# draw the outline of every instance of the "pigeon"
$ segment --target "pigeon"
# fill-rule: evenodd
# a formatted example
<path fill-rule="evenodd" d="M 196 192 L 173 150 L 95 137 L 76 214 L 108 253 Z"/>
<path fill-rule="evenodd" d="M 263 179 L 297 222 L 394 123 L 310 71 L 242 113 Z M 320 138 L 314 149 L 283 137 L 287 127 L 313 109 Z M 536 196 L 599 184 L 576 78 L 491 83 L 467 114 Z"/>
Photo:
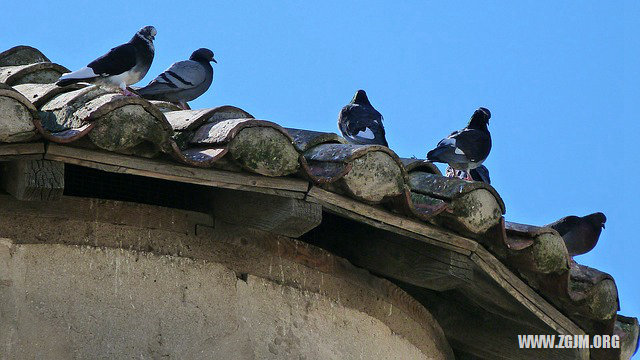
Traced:
<path fill-rule="evenodd" d="M 483 165 L 481 165 L 476 168 L 470 170 L 469 174 L 473 181 L 483 182 L 487 184 L 491 184 L 491 182 L 488 169 Z M 457 177 L 462 179 L 467 178 L 467 173 L 463 171 L 459 170 L 455 170 L 450 166 L 448 166 L 445 173 L 449 177 Z"/>
<path fill-rule="evenodd" d="M 455 170 L 463 170 L 466 174 L 465 180 L 472 180 L 470 174 L 470 170 L 479 167 L 488 156 L 491 149 L 491 137 L 487 127 L 491 114 L 489 110 L 481 106 L 475 111 L 466 127 L 458 131 L 455 131 L 438 143 L 435 149 L 428 152 L 427 156 L 427 160 L 434 162 L 448 163 Z"/>
<path fill-rule="evenodd" d="M 574 216 L 568 216 L 545 226 L 555 229 L 562 237 L 565 243 L 567 249 L 571 257 L 587 253 L 595 247 L 597 243 L 602 230 L 605 227 L 606 217 L 603 213 L 599 212 L 582 217 Z"/>
<path fill-rule="evenodd" d="M 380 145 L 389 147 L 385 137 L 385 131 L 383 125 L 383 117 L 371 104 L 364 90 L 358 90 L 352 99 L 350 103 L 343 107 L 338 118 L 338 126 L 342 134 L 349 143 L 363 145 Z"/>
<path fill-rule="evenodd" d="M 193 100 L 207 91 L 213 80 L 213 69 L 210 62 L 218 63 L 214 58 L 214 54 L 211 50 L 204 48 L 200 48 L 192 53 L 189 60 L 180 61 L 172 64 L 169 68 L 159 75 L 146 86 L 137 90 L 137 93 L 144 98 L 151 100 L 161 100 L 179 104 L 182 109 L 188 109 L 187 101 Z"/>
<path fill-rule="evenodd" d="M 70 73 L 63 74 L 55 85 L 64 86 L 80 82 L 84 82 L 95 83 L 96 85 L 108 88 L 119 88 L 125 96 L 136 96 L 133 93 L 127 90 L 127 86 L 134 84 L 142 79 L 148 71 L 154 58 L 154 47 L 153 42 L 157 33 L 156 29 L 152 26 L 145 26 L 136 33 L 129 42 L 113 48 L 104 55 L 94 60 L 85 67 Z"/>

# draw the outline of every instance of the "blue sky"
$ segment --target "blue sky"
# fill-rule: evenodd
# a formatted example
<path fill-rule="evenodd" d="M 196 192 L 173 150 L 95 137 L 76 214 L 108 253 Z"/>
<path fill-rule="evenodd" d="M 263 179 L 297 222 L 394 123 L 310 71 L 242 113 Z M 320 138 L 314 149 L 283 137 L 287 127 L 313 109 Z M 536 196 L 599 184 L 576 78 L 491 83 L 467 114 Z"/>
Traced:
<path fill-rule="evenodd" d="M 609 219 L 596 249 L 576 261 L 613 274 L 618 285 L 624 315 L 640 316 L 640 289 L 637 266 L 640 244 L 637 234 L 638 178 L 638 117 L 632 106 L 640 101 L 640 40 L 635 22 L 640 18 L 640 1 L 520 1 L 517 5 L 507 1 L 344 2 L 340 1 L 306 2 L 179 2 L 109 2 L 64 1 L 52 5 L 48 0 L 4 3 L 5 16 L 1 24 L 0 50 L 22 43 L 39 48 L 54 61 L 76 70 L 116 45 L 126 41 L 143 25 L 154 25 L 158 30 L 155 61 L 143 85 L 175 61 L 187 58 L 195 48 L 210 47 L 216 56 L 214 84 L 208 93 L 190 104 L 194 109 L 232 103 L 259 117 L 287 126 L 335 132 L 337 113 L 359 87 L 365 89 L 375 107 L 384 115 L 389 146 L 401 156 L 422 156 L 450 131 L 463 127 L 478 105 L 491 109 L 492 152 L 485 164 L 490 168 L 493 184 L 507 204 L 507 220 L 532 224 L 546 224 L 568 214 L 582 215 L 602 210 Z"/>

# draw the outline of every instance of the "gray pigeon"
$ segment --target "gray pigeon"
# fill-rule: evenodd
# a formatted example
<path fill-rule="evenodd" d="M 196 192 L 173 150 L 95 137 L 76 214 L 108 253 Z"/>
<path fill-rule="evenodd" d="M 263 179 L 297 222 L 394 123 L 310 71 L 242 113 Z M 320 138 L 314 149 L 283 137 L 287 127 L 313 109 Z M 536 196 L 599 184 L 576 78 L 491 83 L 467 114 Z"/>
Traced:
<path fill-rule="evenodd" d="M 455 131 L 438 143 L 436 148 L 428 152 L 427 156 L 427 160 L 434 162 L 448 163 L 453 169 L 465 171 L 467 175 L 466 180 L 472 180 L 470 170 L 478 168 L 488 156 L 492 146 L 490 134 L 487 127 L 491 114 L 488 109 L 481 107 L 475 111 L 466 127 L 458 131 Z"/>
<path fill-rule="evenodd" d="M 159 75 L 146 86 L 137 90 L 137 93 L 144 98 L 151 100 L 161 100 L 179 104 L 182 109 L 188 109 L 187 102 L 195 99 L 207 91 L 213 80 L 213 69 L 210 62 L 217 62 L 214 58 L 214 54 L 211 50 L 204 48 L 200 48 L 192 53 L 189 60 L 180 61 L 173 64 L 166 70 Z"/>
<path fill-rule="evenodd" d="M 383 119 L 382 115 L 372 106 L 364 90 L 358 90 L 349 104 L 343 107 L 339 115 L 338 122 L 338 126 L 341 132 L 348 142 L 353 144 L 368 145 L 377 145 L 388 146 L 385 136 L 385 131 L 382 123 Z"/>
<path fill-rule="evenodd" d="M 568 216 L 545 226 L 555 229 L 562 237 L 569 253 L 571 257 L 587 253 L 595 247 L 599 239 L 602 229 L 605 228 L 606 217 L 602 212 L 598 212 L 583 217 L 573 216 Z"/>
<path fill-rule="evenodd" d="M 59 86 L 66 86 L 74 83 L 83 82 L 95 83 L 96 85 L 109 88 L 119 88 L 125 95 L 129 96 L 136 95 L 127 90 L 127 86 L 134 84 L 141 80 L 146 74 L 150 67 L 154 57 L 154 47 L 153 42 L 157 33 L 156 29 L 152 26 L 145 26 L 138 31 L 129 42 L 113 48 L 107 53 L 93 61 L 86 66 L 74 72 L 63 74 L 55 84 Z"/>

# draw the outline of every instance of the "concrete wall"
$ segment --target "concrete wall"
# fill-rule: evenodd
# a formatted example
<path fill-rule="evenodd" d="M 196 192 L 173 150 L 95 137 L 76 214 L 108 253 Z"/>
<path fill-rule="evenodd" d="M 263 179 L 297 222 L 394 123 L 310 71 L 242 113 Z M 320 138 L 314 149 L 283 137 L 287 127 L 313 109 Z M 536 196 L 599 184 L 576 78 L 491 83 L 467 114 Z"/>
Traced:
<path fill-rule="evenodd" d="M 244 229 L 203 226 L 211 232 L 199 231 L 200 235 L 186 233 L 190 221 L 203 222 L 199 215 L 157 209 L 158 216 L 171 216 L 176 233 L 156 227 L 153 233 L 137 217 L 148 213 L 153 207 L 114 202 L 85 201 L 86 208 L 77 215 L 69 214 L 63 202 L 59 215 L 3 198 L 0 202 L 0 236 L 12 236 L 0 240 L 0 359 L 135 358 L 216 359 L 444 359 L 453 357 L 439 326 L 427 312 L 399 289 L 317 249 L 290 239 Z M 69 199 L 68 208 L 82 206 L 78 199 Z M 91 235 L 76 230 L 82 226 L 93 228 Z M 47 231 L 55 220 L 56 230 Z M 88 220 L 94 210 L 99 214 Z"/>

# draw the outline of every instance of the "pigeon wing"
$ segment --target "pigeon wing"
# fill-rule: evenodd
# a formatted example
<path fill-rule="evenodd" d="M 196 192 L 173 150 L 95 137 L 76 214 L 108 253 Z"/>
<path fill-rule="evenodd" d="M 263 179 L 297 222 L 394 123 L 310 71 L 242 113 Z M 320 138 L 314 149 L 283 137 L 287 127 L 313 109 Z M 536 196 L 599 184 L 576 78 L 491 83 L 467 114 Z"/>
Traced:
<path fill-rule="evenodd" d="M 113 48 L 104 55 L 91 62 L 86 66 L 93 70 L 96 75 L 103 76 L 109 76 L 121 74 L 132 69 L 136 64 L 136 50 L 134 45 L 130 43 L 127 43 Z"/>
<path fill-rule="evenodd" d="M 581 218 L 577 216 L 567 216 L 545 226 L 555 229 L 562 236 L 563 236 L 573 229 L 577 227 L 581 222 Z"/>
<path fill-rule="evenodd" d="M 382 123 L 383 119 L 381 114 L 377 110 L 355 104 L 350 104 L 343 108 L 340 115 L 340 129 L 342 133 L 350 142 L 358 144 L 374 144 L 388 146 L 385 136 L 385 131 Z"/>
<path fill-rule="evenodd" d="M 456 136 L 464 130 L 459 130 L 453 132 L 448 136 L 438 142 L 437 146 L 433 150 L 429 151 L 426 158 L 430 161 L 436 162 L 463 164 L 468 162 L 468 158 L 457 148 L 456 143 Z"/>
<path fill-rule="evenodd" d="M 467 129 L 451 135 L 450 138 L 455 140 L 456 153 L 462 153 L 469 161 L 478 162 L 484 161 L 487 157 L 491 149 L 491 139 L 489 133 L 474 129 Z"/>
<path fill-rule="evenodd" d="M 189 60 L 173 63 L 169 68 L 159 75 L 148 85 L 138 91 L 139 95 L 154 95 L 162 93 L 170 93 L 190 89 L 196 87 L 206 81 L 206 71 L 199 63 Z"/>

